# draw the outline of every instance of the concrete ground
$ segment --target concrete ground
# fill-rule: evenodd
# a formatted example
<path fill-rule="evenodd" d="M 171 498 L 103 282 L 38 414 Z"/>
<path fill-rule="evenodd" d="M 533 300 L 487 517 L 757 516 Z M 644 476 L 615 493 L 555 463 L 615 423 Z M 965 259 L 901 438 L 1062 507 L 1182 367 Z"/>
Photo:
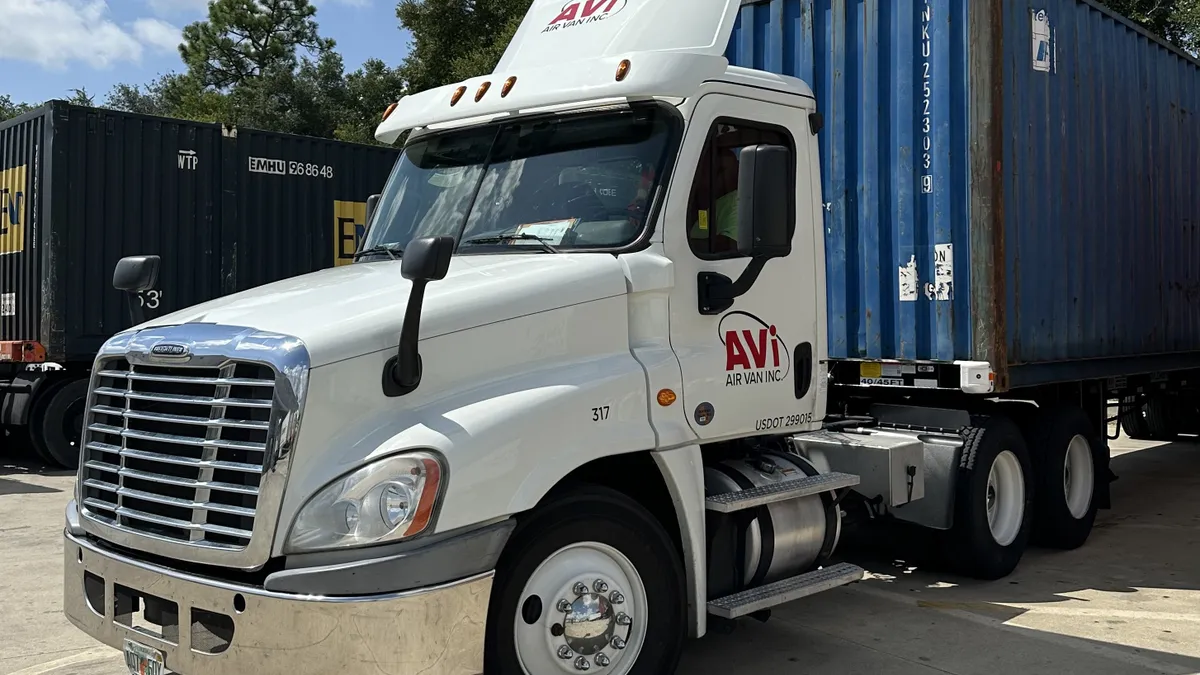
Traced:
<path fill-rule="evenodd" d="M 1114 443 L 1114 509 L 1102 512 L 1090 542 L 1080 550 L 1063 554 L 1031 549 L 1014 576 L 990 584 L 968 581 L 926 566 L 924 543 L 890 529 L 867 533 L 850 544 L 848 557 L 871 571 L 869 580 L 779 608 L 767 624 L 745 621 L 730 635 L 712 635 L 690 645 L 679 673 L 733 675 L 835 673 L 839 675 L 1028 674 L 1131 675 L 1200 673 L 1200 444 L 1158 444 L 1121 440 Z M 0 675 L 121 675 L 126 672 L 120 655 L 75 630 L 61 615 L 61 521 L 74 476 L 47 472 L 0 455 Z M 897 539 L 907 543 L 897 550 L 889 545 Z"/>

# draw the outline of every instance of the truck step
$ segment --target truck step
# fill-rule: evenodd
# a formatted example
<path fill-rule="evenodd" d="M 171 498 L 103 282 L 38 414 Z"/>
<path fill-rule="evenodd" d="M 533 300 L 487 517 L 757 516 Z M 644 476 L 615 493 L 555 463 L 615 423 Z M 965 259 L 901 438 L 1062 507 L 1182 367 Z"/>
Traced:
<path fill-rule="evenodd" d="M 847 563 L 839 563 L 827 567 L 727 596 L 708 603 L 708 612 L 722 618 L 733 619 L 861 580 L 866 572 L 861 567 Z"/>
<path fill-rule="evenodd" d="M 859 485 L 859 476 L 844 473 L 832 472 L 814 476 L 779 482 L 771 485 L 755 487 L 747 490 L 718 494 L 706 498 L 706 510 L 724 513 L 731 513 L 768 504 L 795 499 Z"/>

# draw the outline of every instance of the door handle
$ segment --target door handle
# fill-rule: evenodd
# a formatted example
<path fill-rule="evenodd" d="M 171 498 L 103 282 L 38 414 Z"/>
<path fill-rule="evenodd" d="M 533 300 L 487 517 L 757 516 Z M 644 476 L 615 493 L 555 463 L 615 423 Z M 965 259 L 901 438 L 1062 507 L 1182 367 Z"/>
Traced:
<path fill-rule="evenodd" d="M 813 362 L 812 345 L 807 341 L 796 346 L 794 353 L 795 373 L 795 399 L 803 399 L 810 390 L 813 370 Z"/>

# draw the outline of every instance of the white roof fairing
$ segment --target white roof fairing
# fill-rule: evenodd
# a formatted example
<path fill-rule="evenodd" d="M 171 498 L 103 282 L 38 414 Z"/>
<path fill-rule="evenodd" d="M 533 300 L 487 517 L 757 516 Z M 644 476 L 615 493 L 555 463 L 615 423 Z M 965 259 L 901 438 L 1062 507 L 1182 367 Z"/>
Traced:
<path fill-rule="evenodd" d="M 391 144 L 406 130 L 447 122 L 577 102 L 606 99 L 687 98 L 707 80 L 722 77 L 729 65 L 724 56 L 741 0 L 535 0 L 493 73 L 403 97 L 391 115 L 377 128 L 376 139 Z M 632 65 L 624 81 L 616 81 L 617 66 L 627 58 Z M 514 76 L 518 79 L 508 97 L 501 97 L 503 81 Z M 449 105 L 453 94 L 462 85 L 467 91 L 456 106 Z M 483 82 L 490 82 L 490 89 L 478 103 L 474 98 Z"/>

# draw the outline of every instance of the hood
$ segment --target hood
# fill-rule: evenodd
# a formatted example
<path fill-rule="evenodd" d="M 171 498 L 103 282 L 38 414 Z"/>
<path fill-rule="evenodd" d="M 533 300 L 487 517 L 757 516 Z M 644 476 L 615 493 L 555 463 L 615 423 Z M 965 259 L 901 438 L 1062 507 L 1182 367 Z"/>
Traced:
<path fill-rule="evenodd" d="M 400 260 L 346 265 L 280 281 L 184 309 L 145 323 L 138 329 L 190 323 L 208 323 L 248 327 L 292 336 L 304 341 L 313 367 L 369 353 L 396 348 L 412 283 L 402 277 Z M 623 269 L 617 258 L 608 254 L 518 254 L 454 256 L 446 279 L 429 283 L 424 299 L 420 337 L 426 339 L 479 326 L 624 294 L 627 286 Z M 501 345 L 480 345 L 483 350 Z"/>

